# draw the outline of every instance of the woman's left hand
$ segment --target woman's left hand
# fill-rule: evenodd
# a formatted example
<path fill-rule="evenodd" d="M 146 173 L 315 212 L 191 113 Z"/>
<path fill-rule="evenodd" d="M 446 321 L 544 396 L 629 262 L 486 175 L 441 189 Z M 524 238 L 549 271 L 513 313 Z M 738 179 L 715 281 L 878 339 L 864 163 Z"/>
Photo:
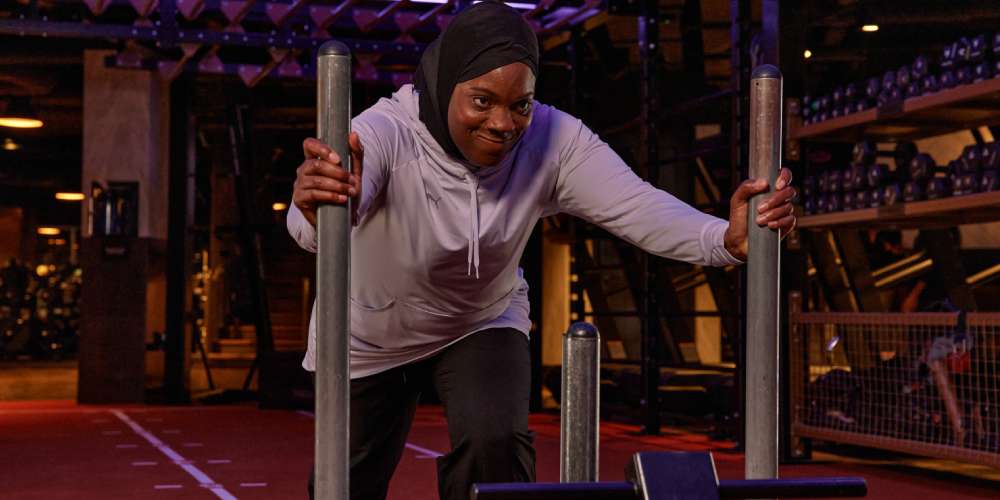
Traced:
<path fill-rule="evenodd" d="M 739 186 L 731 198 L 729 226 L 725 234 L 725 246 L 731 255 L 743 261 L 747 261 L 748 245 L 748 212 L 750 208 L 750 199 L 760 193 L 767 192 L 769 188 L 766 179 L 748 179 Z M 794 230 L 796 223 L 792 201 L 797 191 L 791 186 L 792 176 L 790 169 L 782 168 L 779 173 L 774 192 L 759 204 L 755 220 L 758 226 L 777 230 L 781 239 Z"/>

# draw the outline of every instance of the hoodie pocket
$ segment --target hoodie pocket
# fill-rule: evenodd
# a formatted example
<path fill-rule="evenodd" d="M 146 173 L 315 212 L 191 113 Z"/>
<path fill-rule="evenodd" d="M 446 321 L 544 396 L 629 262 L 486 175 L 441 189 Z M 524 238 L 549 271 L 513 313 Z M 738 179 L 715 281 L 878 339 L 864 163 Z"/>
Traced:
<path fill-rule="evenodd" d="M 427 306 L 401 301 L 396 309 L 399 316 L 400 325 L 405 331 L 441 337 L 446 336 L 450 337 L 466 333 L 479 326 L 498 317 L 509 307 L 511 298 L 518 287 L 514 287 L 494 302 L 480 309 L 458 312 L 448 312 L 433 309 Z"/>
<path fill-rule="evenodd" d="M 367 350 L 379 349 L 385 347 L 390 340 L 393 331 L 397 330 L 393 325 L 395 298 L 390 298 L 385 304 L 373 305 L 363 304 L 353 298 L 350 299 L 351 305 L 350 318 L 352 338 L 352 348 Z M 356 346 L 354 341 L 360 341 Z M 365 346 L 368 349 L 360 349 Z"/>

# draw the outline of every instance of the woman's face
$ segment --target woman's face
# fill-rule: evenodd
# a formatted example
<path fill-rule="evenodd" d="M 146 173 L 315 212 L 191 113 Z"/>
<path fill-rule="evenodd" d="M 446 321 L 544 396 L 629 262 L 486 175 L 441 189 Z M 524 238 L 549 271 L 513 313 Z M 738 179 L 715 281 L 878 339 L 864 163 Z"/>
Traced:
<path fill-rule="evenodd" d="M 497 68 L 474 79 L 459 83 L 454 88 L 448 108 L 448 128 L 453 141 L 465 158 L 474 164 L 485 167 L 496 165 L 515 145 L 531 122 L 535 81 L 535 76 L 527 65 L 519 62 Z"/>

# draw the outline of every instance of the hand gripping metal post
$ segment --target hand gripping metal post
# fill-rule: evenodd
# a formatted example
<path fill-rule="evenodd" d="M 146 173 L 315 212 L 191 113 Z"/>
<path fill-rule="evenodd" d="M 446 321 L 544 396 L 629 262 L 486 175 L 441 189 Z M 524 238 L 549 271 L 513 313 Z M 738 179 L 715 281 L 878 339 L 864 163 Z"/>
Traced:
<path fill-rule="evenodd" d="M 591 324 L 582 322 L 572 324 L 564 335 L 560 408 L 561 412 L 560 435 L 560 482 L 593 482 L 598 480 L 599 432 L 599 383 L 600 343 L 598 330 Z"/>
<path fill-rule="evenodd" d="M 747 312 L 746 367 L 746 479 L 769 479 L 778 477 L 778 409 L 779 340 L 778 336 L 780 235 L 766 227 L 758 227 L 755 221 L 758 207 L 767 195 L 761 194 L 751 198 L 748 215 Z M 750 81 L 749 177 L 766 179 L 773 190 L 782 160 L 782 75 L 778 68 L 771 65 L 761 65 L 754 69 Z"/>
<path fill-rule="evenodd" d="M 319 500 L 347 500 L 349 496 L 349 401 L 350 394 L 349 355 L 350 231 L 350 201 L 344 205 L 321 205 L 318 210 L 317 296 L 316 361 L 315 498 Z M 322 142 L 328 145 L 340 156 L 343 166 L 350 171 L 350 156 L 348 146 L 351 112 L 351 54 L 347 46 L 337 41 L 327 41 L 319 50 L 317 65 L 318 86 L 317 95 L 317 135 Z"/>

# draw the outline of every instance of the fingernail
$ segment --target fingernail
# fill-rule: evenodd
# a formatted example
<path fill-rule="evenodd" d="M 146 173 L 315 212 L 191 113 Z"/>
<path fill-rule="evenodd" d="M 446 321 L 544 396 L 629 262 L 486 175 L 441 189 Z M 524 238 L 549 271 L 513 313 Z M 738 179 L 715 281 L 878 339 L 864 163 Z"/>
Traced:
<path fill-rule="evenodd" d="M 765 202 L 763 203 L 761 203 L 758 207 L 758 212 L 762 214 L 763 213 L 767 210 L 767 203 Z"/>
<path fill-rule="evenodd" d="M 758 216 L 756 219 L 757 224 L 762 224 L 765 220 L 766 219 L 762 216 Z"/>
<path fill-rule="evenodd" d="M 779 179 L 776 184 L 776 189 L 779 190 L 784 188 L 785 187 L 785 183 L 784 179 Z"/>
<path fill-rule="evenodd" d="M 349 190 L 349 194 L 352 196 L 356 196 L 356 190 L 354 188 L 350 188 Z"/>
<path fill-rule="evenodd" d="M 328 158 L 331 162 L 335 162 L 336 161 L 336 157 L 335 153 L 331 152 L 328 156 Z"/>

